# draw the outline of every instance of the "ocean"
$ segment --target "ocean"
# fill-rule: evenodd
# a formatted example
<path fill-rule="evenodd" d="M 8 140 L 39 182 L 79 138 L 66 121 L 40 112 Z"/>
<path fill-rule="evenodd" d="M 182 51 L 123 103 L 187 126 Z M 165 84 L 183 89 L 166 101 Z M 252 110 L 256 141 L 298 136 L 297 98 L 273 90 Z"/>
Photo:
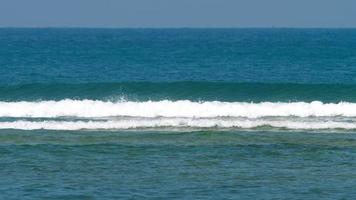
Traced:
<path fill-rule="evenodd" d="M 351 199 L 355 198 L 356 178 L 356 29 L 128 29 L 0 28 L 0 199 Z"/>

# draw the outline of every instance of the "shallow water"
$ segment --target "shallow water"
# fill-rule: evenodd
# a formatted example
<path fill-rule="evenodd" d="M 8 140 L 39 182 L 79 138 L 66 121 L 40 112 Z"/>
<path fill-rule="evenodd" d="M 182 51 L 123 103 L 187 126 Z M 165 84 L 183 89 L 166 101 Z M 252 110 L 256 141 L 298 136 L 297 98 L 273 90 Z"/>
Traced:
<path fill-rule="evenodd" d="M 0 133 L 1 175 L 1 195 L 3 199 L 33 198 L 84 199 L 153 198 L 193 198 L 202 199 L 241 198 L 247 199 L 266 198 L 283 198 L 298 199 L 306 197 L 316 199 L 348 199 L 354 197 L 356 157 L 356 136 L 351 133 L 280 132 L 238 131 L 160 132 L 153 131 L 101 132 L 19 131 L 9 130 Z"/>

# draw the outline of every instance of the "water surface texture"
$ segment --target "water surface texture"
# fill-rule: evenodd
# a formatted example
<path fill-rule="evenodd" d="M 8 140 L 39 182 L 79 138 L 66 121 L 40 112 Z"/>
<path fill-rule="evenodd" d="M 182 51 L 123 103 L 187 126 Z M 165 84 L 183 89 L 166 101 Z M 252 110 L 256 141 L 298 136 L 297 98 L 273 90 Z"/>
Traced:
<path fill-rule="evenodd" d="M 356 29 L 0 29 L 0 199 L 176 199 L 351 199 L 355 196 L 356 176 Z"/>

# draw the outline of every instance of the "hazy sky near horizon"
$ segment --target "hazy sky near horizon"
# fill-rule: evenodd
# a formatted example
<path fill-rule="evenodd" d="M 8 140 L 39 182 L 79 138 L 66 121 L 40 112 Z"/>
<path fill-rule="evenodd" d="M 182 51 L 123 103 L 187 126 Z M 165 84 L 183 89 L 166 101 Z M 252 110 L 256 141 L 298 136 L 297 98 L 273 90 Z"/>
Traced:
<path fill-rule="evenodd" d="M 356 27 L 356 0 L 27 0 L 0 0 L 0 27 Z"/>

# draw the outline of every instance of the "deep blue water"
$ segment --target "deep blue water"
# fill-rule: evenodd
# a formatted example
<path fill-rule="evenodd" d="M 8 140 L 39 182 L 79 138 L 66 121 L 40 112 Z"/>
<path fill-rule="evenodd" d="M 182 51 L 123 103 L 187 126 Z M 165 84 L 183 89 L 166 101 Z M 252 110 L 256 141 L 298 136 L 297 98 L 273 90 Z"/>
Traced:
<path fill-rule="evenodd" d="M 0 199 L 187 199 L 351 199 L 355 196 L 356 174 L 356 29 L 0 29 Z"/>
<path fill-rule="evenodd" d="M 200 29 L 129 29 L 125 30 L 111 29 L 0 29 L 0 47 L 1 83 L 10 83 L 15 84 L 41 82 L 64 82 L 68 83 L 140 81 L 206 81 L 261 82 L 336 83 L 356 83 L 354 65 L 356 61 L 356 29 Z"/>

